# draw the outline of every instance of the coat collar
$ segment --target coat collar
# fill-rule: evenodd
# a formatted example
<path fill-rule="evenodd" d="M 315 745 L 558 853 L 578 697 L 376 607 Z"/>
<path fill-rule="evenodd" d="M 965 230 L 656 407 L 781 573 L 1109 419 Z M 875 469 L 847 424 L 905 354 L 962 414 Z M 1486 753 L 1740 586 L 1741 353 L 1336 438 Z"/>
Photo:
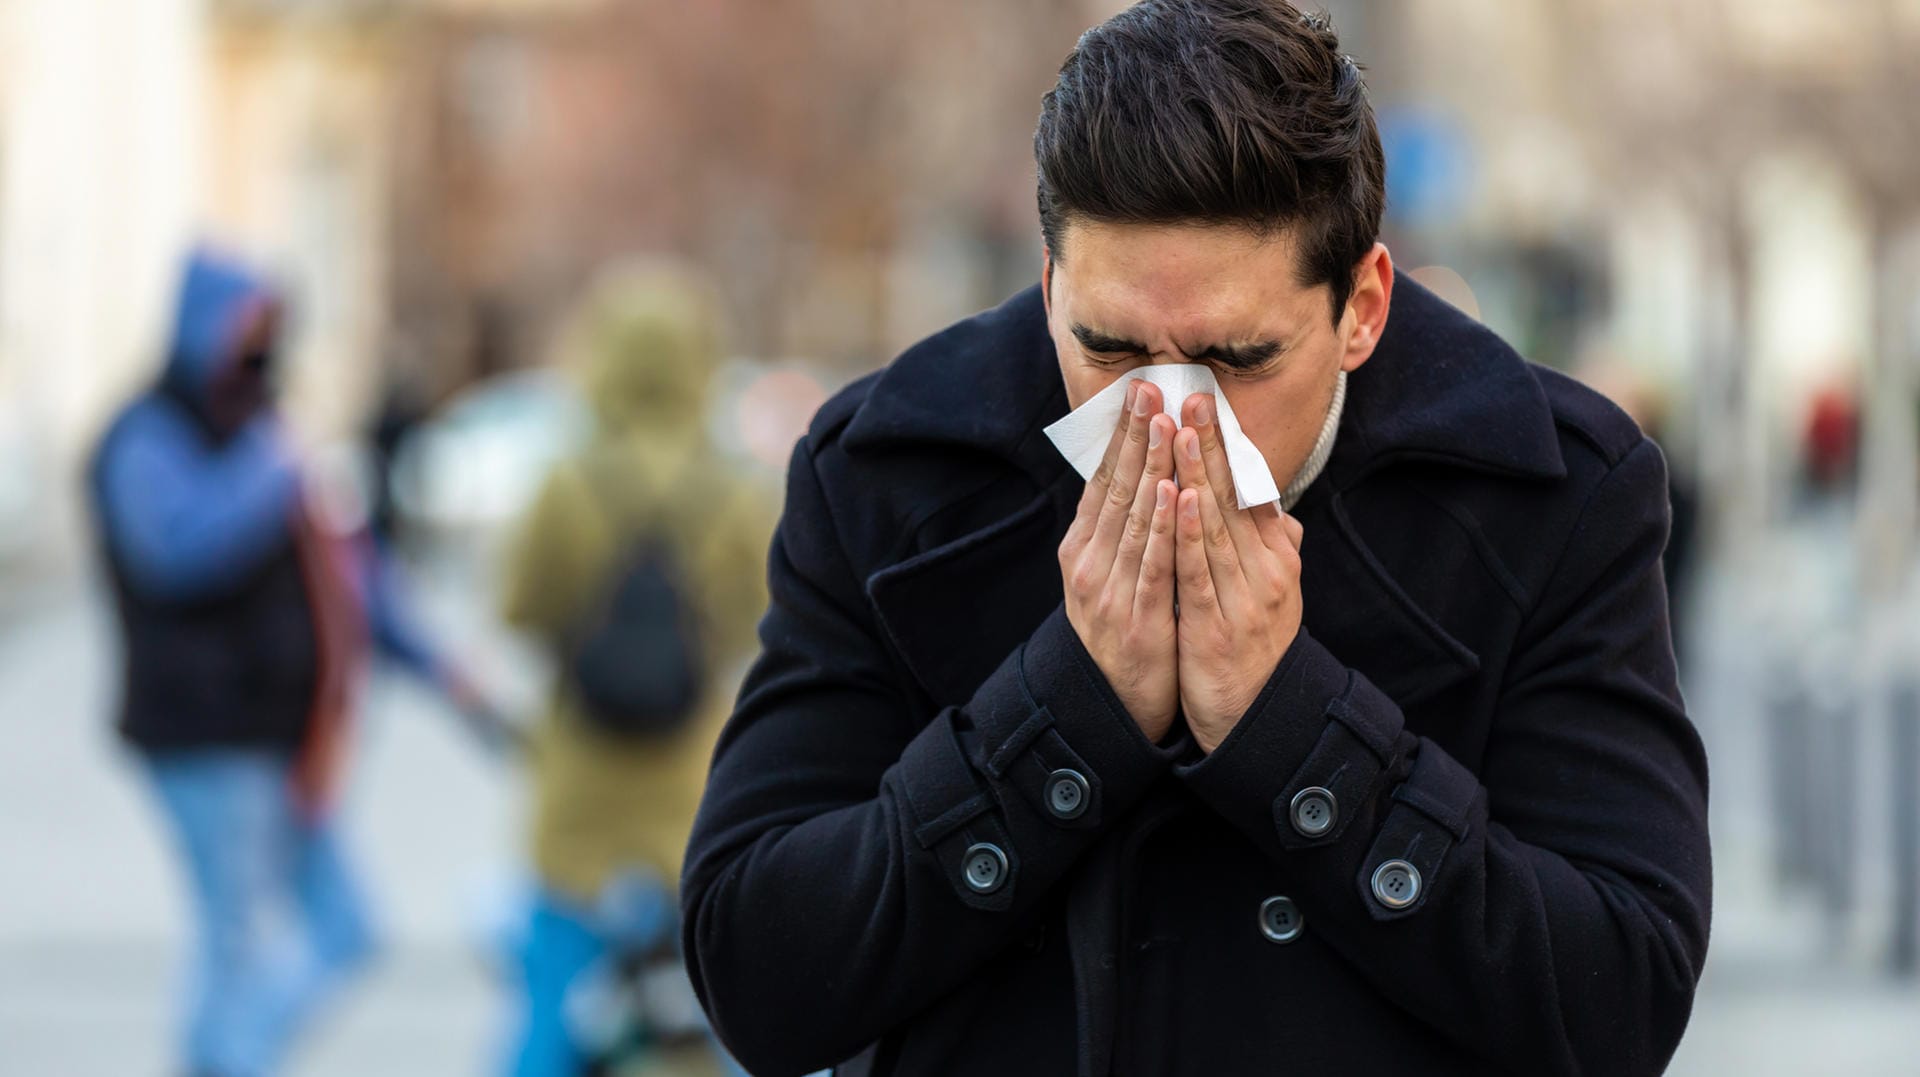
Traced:
<path fill-rule="evenodd" d="M 1044 435 L 1044 427 L 1070 410 L 1038 285 L 1021 291 L 997 307 L 956 324 L 912 346 L 885 369 L 845 429 L 841 443 L 851 453 L 911 446 L 942 447 L 984 452 L 1020 466 L 1045 484 L 1060 475 L 1068 465 Z"/>
<path fill-rule="evenodd" d="M 1373 357 L 1350 376 L 1347 402 L 1327 473 L 1341 486 L 1390 458 L 1415 458 L 1454 463 L 1469 469 L 1522 477 L 1557 478 L 1565 476 L 1552 414 L 1542 386 L 1524 361 L 1498 336 L 1405 275 L 1397 275 L 1389 324 Z M 1068 403 L 1037 285 L 1017 294 L 998 307 L 955 325 L 909 348 L 884 371 L 842 435 L 850 453 L 924 445 L 983 452 L 1019 466 L 1044 484 L 1057 478 L 1067 465 L 1044 436 L 1044 427 L 1067 412 Z"/>

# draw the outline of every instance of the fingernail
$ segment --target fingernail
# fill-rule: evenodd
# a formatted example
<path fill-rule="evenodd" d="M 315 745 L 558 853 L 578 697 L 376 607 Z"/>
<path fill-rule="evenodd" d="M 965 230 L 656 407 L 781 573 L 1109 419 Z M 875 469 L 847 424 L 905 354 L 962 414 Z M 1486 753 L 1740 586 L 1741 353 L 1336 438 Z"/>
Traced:
<path fill-rule="evenodd" d="M 1190 438 L 1186 444 L 1185 454 L 1190 461 L 1197 462 L 1201 459 L 1199 440 L 1197 436 Z"/>
<path fill-rule="evenodd" d="M 1198 497 L 1183 501 L 1181 506 L 1180 513 L 1182 517 L 1190 520 L 1197 518 L 1199 513 L 1198 504 Z"/>
<path fill-rule="evenodd" d="M 1196 407 L 1196 424 L 1205 426 L 1213 421 L 1213 402 L 1210 396 L 1203 396 L 1200 402 Z"/>
<path fill-rule="evenodd" d="M 1135 398 L 1138 392 L 1138 388 L 1139 382 L 1136 380 L 1129 382 L 1124 395 L 1124 400 L 1123 411 L 1129 413 L 1133 411 L 1134 403 Z"/>
<path fill-rule="evenodd" d="M 1161 510 L 1166 508 L 1170 497 L 1168 485 L 1163 482 L 1157 486 L 1156 501 L 1156 510 Z"/>
<path fill-rule="evenodd" d="M 1156 449 L 1162 444 L 1163 436 L 1161 425 L 1157 423 L 1151 423 L 1150 428 L 1149 445 L 1150 449 Z"/>
<path fill-rule="evenodd" d="M 1133 412 L 1136 417 L 1146 417 L 1149 412 L 1149 402 L 1143 391 L 1139 391 L 1137 382 L 1133 398 Z"/>

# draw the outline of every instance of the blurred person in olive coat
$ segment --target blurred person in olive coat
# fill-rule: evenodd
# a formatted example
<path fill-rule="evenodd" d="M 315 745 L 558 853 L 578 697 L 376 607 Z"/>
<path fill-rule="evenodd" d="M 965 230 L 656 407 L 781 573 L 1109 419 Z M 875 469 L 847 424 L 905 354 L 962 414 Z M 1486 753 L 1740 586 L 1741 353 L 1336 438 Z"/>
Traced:
<path fill-rule="evenodd" d="M 526 1007 L 511 1050 L 511 1073 L 525 1077 L 578 1073 L 595 1048 L 583 1040 L 568 999 L 599 965 L 636 951 L 676 949 L 676 885 L 711 752 L 766 598 L 760 556 L 772 528 L 772 493 L 723 460 L 707 432 L 719 331 L 711 297 L 691 276 L 663 265 L 619 267 L 604 276 L 574 316 L 563 345 L 596 419 L 590 443 L 551 472 L 524 520 L 506 568 L 504 615 L 546 645 L 559 666 L 546 714 L 533 735 L 532 855 L 538 890 L 524 942 L 522 981 Z M 586 638 L 621 618 L 622 594 L 635 587 L 636 558 L 671 571 L 649 582 L 686 605 L 686 639 L 647 640 L 652 625 L 625 626 L 643 639 L 608 636 L 614 671 L 594 670 Z M 641 729 L 613 714 L 618 701 L 596 705 L 592 681 L 621 676 L 691 676 L 668 719 Z M 660 672 L 647 653 L 681 647 L 693 656 L 685 669 Z"/>

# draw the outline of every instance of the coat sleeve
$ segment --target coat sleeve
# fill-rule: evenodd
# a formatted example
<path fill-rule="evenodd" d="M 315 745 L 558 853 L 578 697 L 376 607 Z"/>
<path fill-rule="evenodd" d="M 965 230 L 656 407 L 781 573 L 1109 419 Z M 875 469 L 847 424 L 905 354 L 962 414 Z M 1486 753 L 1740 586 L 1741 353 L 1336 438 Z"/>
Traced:
<path fill-rule="evenodd" d="M 299 476 L 270 419 L 257 419 L 218 451 L 202 447 L 184 419 L 161 407 L 150 405 L 133 412 L 104 448 L 99 483 L 103 525 L 123 562 L 131 585 L 156 601 L 191 602 L 225 595 L 271 554 L 290 540 L 292 516 L 300 494 Z"/>
<path fill-rule="evenodd" d="M 807 1072 L 843 1061 L 955 986 L 1034 925 L 1036 905 L 1098 835 L 1170 765 L 1172 753 L 1150 743 L 1126 714 L 1058 607 L 980 686 L 970 700 L 925 720 L 908 701 L 836 531 L 805 441 L 791 461 L 785 510 L 772 542 L 768 574 L 771 603 L 759 629 L 762 647 L 720 740 L 688 853 L 682 887 L 684 946 L 693 983 L 722 1040 L 752 1072 L 770 1077 Z M 1066 814 L 1049 810 L 1048 789 L 1061 769 L 1084 776 L 1085 798 Z"/>
<path fill-rule="evenodd" d="M 1707 945 L 1710 899 L 1705 758 L 1677 691 L 1660 560 L 1667 527 L 1664 464 L 1652 442 L 1642 441 L 1595 486 L 1549 581 L 1521 631 L 1478 776 L 1436 744 L 1407 730 L 1395 703 L 1303 631 L 1250 711 L 1211 757 L 1175 768 L 1197 793 L 1292 871 L 1308 927 L 1397 1005 L 1515 1072 L 1653 1074 L 1664 1068 L 1684 1030 Z"/>
<path fill-rule="evenodd" d="M 359 535 L 356 540 L 373 639 L 381 654 L 416 676 L 441 689 L 445 688 L 450 667 L 445 656 L 419 618 L 413 600 L 413 590 L 402 567 L 388 549 L 371 535 Z"/>

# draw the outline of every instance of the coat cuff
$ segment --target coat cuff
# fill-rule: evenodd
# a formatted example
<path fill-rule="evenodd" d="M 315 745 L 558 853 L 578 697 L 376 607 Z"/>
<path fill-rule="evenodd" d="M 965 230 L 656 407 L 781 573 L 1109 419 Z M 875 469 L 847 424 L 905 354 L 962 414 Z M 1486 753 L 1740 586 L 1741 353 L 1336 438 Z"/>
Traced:
<path fill-rule="evenodd" d="M 1268 837 L 1283 851 L 1337 843 L 1376 795 L 1382 776 L 1391 769 L 1404 724 L 1400 708 L 1363 675 L 1348 668 L 1302 628 L 1253 705 L 1211 755 L 1176 766 L 1174 773 L 1215 810 L 1250 834 Z"/>
<path fill-rule="evenodd" d="M 984 687 L 972 713 L 981 738 L 982 769 L 992 781 L 1009 785 L 1054 825 L 1074 829 L 1096 829 L 1121 814 L 1170 766 L 1182 747 L 1178 739 L 1163 748 L 1147 740 L 1081 641 L 1061 606 L 1056 608 L 1015 655 L 1015 676 Z M 1073 774 L 1085 780 L 1086 790 L 1078 790 Z"/>
<path fill-rule="evenodd" d="M 1038 872 L 1044 877 L 1073 858 L 1098 830 L 1123 815 L 1167 769 L 1184 747 L 1184 736 L 1158 747 L 1142 734 L 1080 641 L 1061 608 L 1057 608 L 984 682 L 958 715 L 951 709 L 917 735 L 900 760 L 901 783 L 915 816 L 914 839 L 941 862 L 963 901 L 978 908 L 1007 909 L 1019 878 Z M 994 861 L 986 874 L 967 874 L 971 858 L 982 855 Z"/>

